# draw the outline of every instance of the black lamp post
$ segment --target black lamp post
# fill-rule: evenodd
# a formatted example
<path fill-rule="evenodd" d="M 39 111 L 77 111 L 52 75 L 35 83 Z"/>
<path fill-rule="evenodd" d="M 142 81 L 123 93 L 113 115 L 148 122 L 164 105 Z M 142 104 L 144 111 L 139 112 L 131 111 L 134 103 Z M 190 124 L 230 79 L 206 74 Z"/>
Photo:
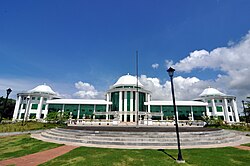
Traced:
<path fill-rule="evenodd" d="M 171 82 L 171 87 L 172 95 L 174 110 L 175 116 L 176 132 L 177 137 L 178 151 L 178 155 L 177 162 L 185 162 L 182 157 L 180 145 L 179 131 L 178 126 L 177 117 L 177 113 L 175 99 L 174 91 L 173 78 L 174 73 L 175 69 L 174 70 L 171 66 L 167 71 L 169 75 Z"/>
<path fill-rule="evenodd" d="M 3 109 L 0 113 L 0 123 L 2 121 L 3 115 L 5 112 L 6 107 L 9 95 L 12 91 L 9 87 L 6 91 L 7 92 L 6 99 L 5 100 Z"/>

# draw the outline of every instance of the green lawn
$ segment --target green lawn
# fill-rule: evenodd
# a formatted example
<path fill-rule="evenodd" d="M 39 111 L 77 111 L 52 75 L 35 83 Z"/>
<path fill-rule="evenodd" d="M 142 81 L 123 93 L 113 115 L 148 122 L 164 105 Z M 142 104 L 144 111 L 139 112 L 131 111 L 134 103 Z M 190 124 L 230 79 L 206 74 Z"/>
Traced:
<path fill-rule="evenodd" d="M 96 166 L 104 166 L 108 165 L 115 166 L 127 166 L 131 165 L 140 166 L 164 166 L 168 165 L 170 166 L 175 165 L 179 165 L 172 159 L 177 157 L 177 150 L 136 150 L 114 149 L 91 148 L 87 147 L 79 147 L 66 154 L 52 160 L 42 165 L 43 166 L 59 165 L 61 166 L 72 165 L 76 165 L 83 166 L 81 165 Z M 235 148 L 228 147 L 224 148 L 204 149 L 188 149 L 182 150 L 183 154 L 183 158 L 185 159 L 186 163 L 180 165 L 214 166 L 222 166 L 226 165 L 229 166 L 233 166 L 240 165 L 245 166 L 249 165 L 250 161 L 250 151 L 246 151 L 237 149 Z"/>
<path fill-rule="evenodd" d="M 115 166 L 128 166 L 132 165 L 139 166 L 154 166 L 179 165 L 174 160 L 177 156 L 177 150 L 140 150 L 118 149 L 92 148 L 88 147 L 79 147 L 66 154 L 52 160 L 41 165 L 45 166 L 47 165 L 52 166 L 67 166 L 76 165 L 97 166 L 101 165 L 106 166 L 106 165 Z M 250 151 L 242 150 L 230 147 L 223 148 L 203 149 L 182 149 L 183 157 L 186 162 L 183 166 L 189 165 L 196 166 L 238 166 L 236 165 L 248 166 L 250 162 Z M 0 137 L 0 160 L 11 158 L 18 157 L 53 148 L 60 146 L 59 144 L 49 143 L 38 140 L 32 138 L 28 135 L 20 135 L 16 136 Z"/>
<path fill-rule="evenodd" d="M 31 122 L 25 122 L 23 126 L 21 121 L 16 123 L 6 124 L 0 124 L 0 132 L 10 132 L 23 131 L 36 130 L 45 129 L 54 128 L 59 126 L 63 126 L 62 125 L 50 123 Z"/>
<path fill-rule="evenodd" d="M 31 138 L 30 135 L 26 135 L 28 134 L 24 135 L 12 136 L 4 137 L 0 137 L 0 160 L 4 160 L 5 159 L 18 157 L 23 156 L 29 154 L 35 153 L 37 152 L 46 150 L 51 149 L 62 145 L 58 144 L 44 142 L 36 139 Z"/>

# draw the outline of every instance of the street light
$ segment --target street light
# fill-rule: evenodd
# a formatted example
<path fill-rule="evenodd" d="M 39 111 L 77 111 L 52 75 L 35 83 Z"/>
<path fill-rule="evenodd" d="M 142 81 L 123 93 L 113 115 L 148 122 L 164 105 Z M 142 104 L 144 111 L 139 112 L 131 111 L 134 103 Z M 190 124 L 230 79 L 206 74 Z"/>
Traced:
<path fill-rule="evenodd" d="M 12 91 L 9 87 L 6 91 L 7 93 L 5 101 L 4 106 L 2 111 L 0 111 L 0 123 L 2 121 L 3 115 L 5 112 L 6 107 L 7 103 L 7 102 L 9 95 Z"/>
<path fill-rule="evenodd" d="M 177 113 L 175 99 L 174 91 L 173 78 L 175 69 L 171 67 L 167 70 L 167 71 L 169 75 L 171 82 L 171 86 L 172 96 L 174 111 L 175 116 L 176 132 L 177 137 L 178 151 L 178 157 L 176 161 L 179 163 L 183 163 L 186 161 L 184 160 L 183 160 L 181 152 L 180 143 L 179 132 L 177 118 Z"/>

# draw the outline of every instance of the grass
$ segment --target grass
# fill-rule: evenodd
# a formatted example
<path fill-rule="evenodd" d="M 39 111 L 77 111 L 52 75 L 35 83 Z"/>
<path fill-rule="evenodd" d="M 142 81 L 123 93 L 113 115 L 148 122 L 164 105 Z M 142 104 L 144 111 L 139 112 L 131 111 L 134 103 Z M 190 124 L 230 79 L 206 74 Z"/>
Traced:
<path fill-rule="evenodd" d="M 24 135 L 12 136 L 4 137 L 0 137 L 0 160 L 1 160 L 18 157 L 34 153 L 50 149 L 55 148 L 61 146 L 60 144 L 57 144 L 45 142 L 31 138 L 30 135 L 26 135 L 28 134 Z"/>
<path fill-rule="evenodd" d="M 54 128 L 60 126 L 59 124 L 49 123 L 32 122 L 28 122 L 24 123 L 23 127 L 22 124 L 22 122 L 18 122 L 16 123 L 4 124 L 0 124 L 0 132 L 12 132 L 23 131 L 36 130 L 45 129 Z"/>
<path fill-rule="evenodd" d="M 108 165 L 113 166 L 131 166 L 129 165 L 138 166 L 153 166 L 180 165 L 175 162 L 175 158 L 177 157 L 177 150 L 139 150 L 117 149 L 91 148 L 86 147 L 80 147 L 75 149 L 68 153 L 58 157 L 46 163 L 42 164 L 42 166 L 58 165 L 63 166 L 68 166 L 72 165 L 77 166 L 85 165 L 92 166 L 104 166 Z M 231 166 L 242 165 L 240 166 L 249 165 L 250 161 L 250 151 L 246 151 L 230 147 L 223 148 L 203 149 L 186 149 L 182 150 L 183 157 L 186 163 L 181 165 L 185 166 L 189 165 L 196 166 L 219 166 L 224 165 Z"/>
<path fill-rule="evenodd" d="M 119 149 L 91 148 L 89 147 L 80 147 L 75 149 L 70 152 L 56 158 L 46 163 L 42 164 L 42 166 L 46 166 L 50 165 L 57 166 L 57 165 L 64 166 L 76 165 L 100 166 L 104 165 L 117 166 L 131 166 L 129 165 L 138 166 L 152 166 L 179 165 L 174 161 L 177 157 L 177 150 L 153 150 L 145 149 L 147 150 Z M 241 165 L 239 166 L 249 165 L 250 161 L 250 151 L 242 150 L 230 147 L 226 147 L 224 148 L 200 149 L 183 149 L 182 151 L 183 157 L 186 163 L 180 165 L 186 166 L 216 166 L 225 165 L 230 166 L 234 166 Z M 19 135 L 17 136 L 0 137 L 0 160 L 22 156 L 57 147 L 62 145 L 51 143 L 49 143 L 38 140 L 32 138 L 28 135 Z M 250 146 L 250 143 L 245 145 Z"/>
<path fill-rule="evenodd" d="M 233 125 L 227 125 L 224 124 L 220 125 L 209 125 L 205 127 L 215 128 L 226 129 L 231 130 L 244 131 L 242 132 L 246 131 L 250 131 L 250 126 L 244 125 L 246 126 L 239 125 L 235 125 L 231 124 Z"/>
<path fill-rule="evenodd" d="M 243 146 L 249 146 L 250 148 L 250 143 L 246 143 L 248 144 L 240 144 Z"/>

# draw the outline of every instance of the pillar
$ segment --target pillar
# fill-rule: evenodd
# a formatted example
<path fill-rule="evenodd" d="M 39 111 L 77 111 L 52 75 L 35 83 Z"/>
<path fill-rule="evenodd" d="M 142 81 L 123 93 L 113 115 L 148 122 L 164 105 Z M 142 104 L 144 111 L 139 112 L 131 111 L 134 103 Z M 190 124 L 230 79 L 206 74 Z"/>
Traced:
<path fill-rule="evenodd" d="M 134 113 L 133 104 L 134 106 L 133 102 L 134 96 L 133 95 L 133 91 L 130 91 L 130 122 L 133 122 L 133 115 Z"/>
<path fill-rule="evenodd" d="M 15 105 L 15 108 L 12 120 L 14 121 L 15 120 L 18 118 L 17 116 L 20 111 L 21 107 L 20 109 L 21 98 L 22 100 L 21 94 L 19 97 L 18 95 L 18 99 Z"/>
<path fill-rule="evenodd" d="M 120 91 L 119 94 L 119 115 L 120 119 L 118 120 L 122 121 L 122 104 L 123 106 L 122 101 L 122 91 Z"/>
<path fill-rule="evenodd" d="M 124 94 L 124 111 L 123 109 L 124 113 L 124 122 L 127 122 L 127 91 L 125 91 Z"/>
<path fill-rule="evenodd" d="M 107 102 L 106 107 L 106 121 L 109 120 L 108 117 L 109 105 Z M 107 93 L 106 97 L 106 101 L 109 102 L 110 98 L 109 100 L 109 93 Z"/>
<path fill-rule="evenodd" d="M 41 116 L 43 103 L 43 98 L 45 97 L 40 97 L 40 98 L 37 111 L 36 118 L 36 119 L 40 119 Z"/>
<path fill-rule="evenodd" d="M 29 116 L 28 118 L 29 114 L 30 106 L 31 99 L 32 100 L 31 96 L 26 97 L 30 99 L 26 99 L 27 103 L 26 104 L 26 111 L 24 116 L 25 120 L 28 120 Z"/>
<path fill-rule="evenodd" d="M 216 114 L 216 108 L 214 100 L 215 99 L 211 99 L 212 107 L 212 116 L 215 116 Z"/>
<path fill-rule="evenodd" d="M 223 99 L 223 103 L 224 111 L 225 121 L 229 122 L 230 121 L 229 117 L 228 108 L 227 99 Z"/>
<path fill-rule="evenodd" d="M 237 105 L 235 99 L 232 99 L 231 104 L 233 108 L 235 118 L 236 122 L 240 122 L 239 117 L 238 110 L 237 109 Z"/>
<path fill-rule="evenodd" d="M 77 120 L 80 119 L 80 103 L 78 106 L 77 119 Z"/>
<path fill-rule="evenodd" d="M 96 109 L 96 105 L 94 105 L 93 116 L 93 120 L 95 120 L 95 115 Z"/>
<path fill-rule="evenodd" d="M 137 114 L 139 114 L 139 110 L 138 99 L 138 92 L 135 92 L 135 122 L 137 122 L 139 120 Z"/>
<path fill-rule="evenodd" d="M 150 109 L 150 105 L 149 103 L 147 107 L 149 107 L 147 109 L 149 113 L 151 112 Z M 148 104 L 150 101 L 150 94 L 147 95 L 148 100 Z"/>
<path fill-rule="evenodd" d="M 162 108 L 162 104 L 160 108 L 161 116 L 161 120 L 163 120 L 163 115 Z"/>
<path fill-rule="evenodd" d="M 191 121 L 195 121 L 194 120 L 193 107 L 191 105 L 191 114 L 192 118 Z"/>

